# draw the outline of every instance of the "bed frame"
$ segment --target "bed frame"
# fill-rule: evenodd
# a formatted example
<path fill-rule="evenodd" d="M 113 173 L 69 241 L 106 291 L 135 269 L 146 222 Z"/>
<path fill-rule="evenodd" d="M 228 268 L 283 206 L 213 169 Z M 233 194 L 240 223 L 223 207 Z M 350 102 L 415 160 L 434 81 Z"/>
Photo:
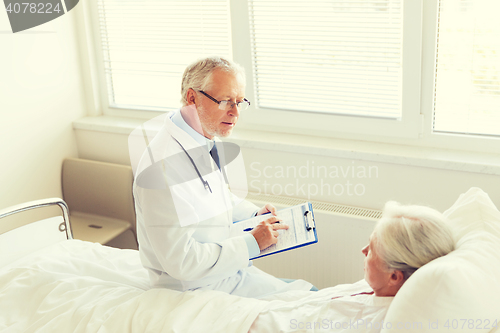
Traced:
<path fill-rule="evenodd" d="M 34 209 L 58 205 L 62 212 L 63 221 L 58 226 L 59 232 L 65 232 L 66 236 L 66 239 L 73 239 L 71 227 L 69 219 L 69 210 L 67 205 L 62 199 L 58 198 L 47 198 L 49 199 L 44 199 L 32 201 L 20 204 L 5 208 L 0 210 L 0 219 L 12 215 Z"/>

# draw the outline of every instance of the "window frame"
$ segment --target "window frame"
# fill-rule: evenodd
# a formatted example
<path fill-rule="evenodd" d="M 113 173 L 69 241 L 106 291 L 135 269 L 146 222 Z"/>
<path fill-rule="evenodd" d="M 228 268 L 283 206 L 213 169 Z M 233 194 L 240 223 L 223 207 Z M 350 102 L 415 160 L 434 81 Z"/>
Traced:
<path fill-rule="evenodd" d="M 439 0 L 424 1 L 424 10 L 422 36 L 422 82 L 421 113 L 424 119 L 423 126 L 423 132 L 416 143 L 408 143 L 417 146 L 448 149 L 459 151 L 466 151 L 498 154 L 500 151 L 500 137 L 475 135 L 467 135 L 437 132 L 433 132 L 434 103 L 436 59 L 437 47 L 436 43 L 438 30 L 438 14 Z"/>
<path fill-rule="evenodd" d="M 371 141 L 394 144 L 493 153 L 500 151 L 500 138 L 432 132 L 434 106 L 434 85 L 436 58 L 436 45 L 438 9 L 438 0 L 403 0 L 403 81 L 402 116 L 401 120 L 375 118 L 283 110 L 258 108 L 255 97 L 254 72 L 252 57 L 248 4 L 247 0 L 230 0 L 231 26 L 231 34 L 233 49 L 233 59 L 245 68 L 247 76 L 246 98 L 253 103 L 242 115 L 235 132 L 239 129 L 275 133 L 283 133 L 354 140 Z M 103 66 L 103 58 L 100 40 L 96 1 L 82 2 L 84 8 L 80 13 L 86 26 L 84 32 L 86 39 L 82 46 L 88 51 L 90 79 L 86 80 L 87 89 L 94 92 L 89 104 L 92 105 L 89 115 L 150 119 L 160 114 L 154 111 L 116 108 L 109 106 L 106 79 Z M 318 98 L 328 98 L 327 94 L 318 91 Z"/>
<path fill-rule="evenodd" d="M 242 122 L 238 126 L 243 129 L 258 130 L 287 133 L 298 133 L 306 135 L 314 134 L 329 137 L 339 137 L 343 138 L 354 135 L 380 135 L 382 127 L 384 134 L 393 137 L 418 138 L 420 130 L 420 82 L 421 28 L 422 0 L 404 2 L 403 11 L 403 51 L 402 60 L 403 64 L 402 115 L 401 120 L 319 113 L 259 108 L 256 102 L 252 104 L 248 111 L 242 114 Z M 232 22 L 233 32 L 245 32 L 233 39 L 233 50 L 238 50 L 238 54 L 233 54 L 234 60 L 245 67 L 247 76 L 247 98 L 251 101 L 256 101 L 254 73 L 250 35 L 248 1 L 240 1 L 234 5 L 240 14 L 232 16 Z M 326 94 L 318 91 L 318 98 L 329 98 Z M 345 133 L 345 128 L 349 128 L 349 133 Z M 245 16 L 241 17 L 241 12 L 245 12 Z M 418 29 L 410 28 L 414 24 Z"/>

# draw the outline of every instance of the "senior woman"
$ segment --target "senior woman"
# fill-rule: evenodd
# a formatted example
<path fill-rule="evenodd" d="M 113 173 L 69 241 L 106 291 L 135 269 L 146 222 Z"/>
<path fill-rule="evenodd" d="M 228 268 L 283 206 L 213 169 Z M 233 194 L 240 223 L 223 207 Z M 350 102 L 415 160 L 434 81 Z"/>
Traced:
<path fill-rule="evenodd" d="M 392 201 L 385 204 L 381 219 L 377 223 L 368 243 L 361 251 L 365 256 L 364 264 L 365 278 L 357 283 L 337 286 L 323 289 L 317 292 L 292 292 L 268 297 L 269 305 L 260 314 L 252 325 L 250 332 L 339 332 L 343 331 L 378 332 L 384 327 L 384 317 L 393 298 L 408 278 L 419 268 L 429 262 L 454 250 L 455 246 L 451 231 L 442 214 L 428 207 L 412 205 L 403 205 Z"/>

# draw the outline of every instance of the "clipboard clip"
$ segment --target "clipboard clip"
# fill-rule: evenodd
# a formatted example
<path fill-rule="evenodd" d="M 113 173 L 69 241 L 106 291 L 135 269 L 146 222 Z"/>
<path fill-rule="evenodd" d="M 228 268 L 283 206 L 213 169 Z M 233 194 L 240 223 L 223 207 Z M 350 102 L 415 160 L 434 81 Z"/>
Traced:
<path fill-rule="evenodd" d="M 312 212 L 307 210 L 307 211 L 304 212 L 305 223 L 306 225 L 306 230 L 309 231 L 316 228 L 315 223 Z"/>

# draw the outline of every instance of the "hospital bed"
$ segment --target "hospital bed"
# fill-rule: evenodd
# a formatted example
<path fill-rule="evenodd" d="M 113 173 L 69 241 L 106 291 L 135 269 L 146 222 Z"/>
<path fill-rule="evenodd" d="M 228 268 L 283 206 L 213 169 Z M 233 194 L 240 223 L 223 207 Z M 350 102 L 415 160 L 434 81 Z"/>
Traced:
<path fill-rule="evenodd" d="M 150 289 L 147 272 L 142 268 L 137 251 L 113 248 L 94 243 L 72 239 L 67 207 L 63 200 L 57 198 L 32 202 L 0 210 L 0 224 L 6 217 L 30 210 L 52 206 L 60 208 L 60 216 L 40 220 L 4 233 L 0 235 L 0 331 L 21 332 L 247 332 L 261 310 L 267 305 L 268 301 L 238 297 L 215 291 L 197 291 L 181 292 L 164 289 Z M 457 242 L 457 250 L 422 267 L 408 280 L 394 298 L 380 331 L 431 332 L 500 332 L 495 326 L 500 326 L 500 213 L 486 194 L 479 189 L 473 188 L 461 196 L 445 214 L 452 225 Z"/>

